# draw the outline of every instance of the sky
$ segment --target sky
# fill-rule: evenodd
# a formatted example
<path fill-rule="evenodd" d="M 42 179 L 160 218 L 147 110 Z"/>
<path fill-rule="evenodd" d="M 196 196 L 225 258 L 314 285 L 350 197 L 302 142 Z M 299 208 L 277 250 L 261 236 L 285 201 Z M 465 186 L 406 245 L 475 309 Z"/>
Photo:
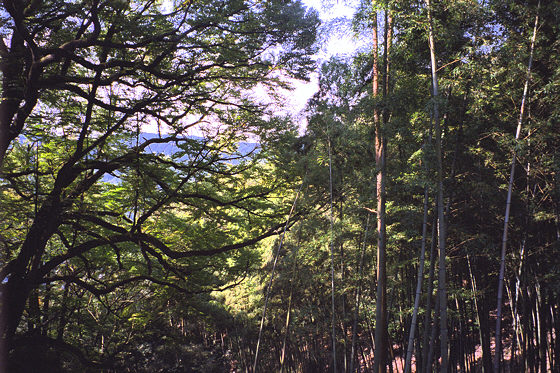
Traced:
<path fill-rule="evenodd" d="M 276 113 L 283 115 L 291 115 L 297 122 L 300 128 L 300 133 L 305 132 L 306 122 L 303 113 L 308 100 L 318 89 L 318 73 L 313 73 L 309 82 L 305 81 L 291 80 L 293 91 L 282 91 L 283 99 L 283 105 L 277 108 Z M 302 3 L 306 6 L 317 10 L 321 19 L 324 23 L 331 21 L 336 18 L 344 18 L 351 19 L 357 6 L 358 0 L 302 0 Z M 355 39 L 349 29 L 334 33 L 330 33 L 327 41 L 316 57 L 319 63 L 326 60 L 335 55 L 348 55 L 355 51 L 357 47 Z M 152 123 L 144 126 L 144 131 L 152 133 L 157 133 L 157 125 Z M 164 6 L 172 6 L 172 0 L 164 0 Z M 256 92 L 257 95 L 265 93 Z"/>
<path fill-rule="evenodd" d="M 282 96 L 281 105 L 276 104 L 272 111 L 277 115 L 290 115 L 298 125 L 300 134 L 304 134 L 307 124 L 304 113 L 307 102 L 318 90 L 318 74 L 317 72 L 310 75 L 310 81 L 290 80 L 293 90 L 282 90 L 279 92 Z M 327 23 L 337 18 L 344 18 L 351 19 L 355 11 L 358 0 L 302 0 L 303 4 L 308 7 L 317 10 L 323 23 Z M 318 70 L 320 62 L 326 60 L 335 55 L 348 55 L 353 53 L 357 47 L 356 41 L 349 28 L 335 33 L 330 32 L 328 38 L 319 52 L 316 57 L 318 64 Z M 268 96 L 263 88 L 256 87 L 251 95 L 263 103 L 273 102 L 272 98 Z M 157 133 L 157 126 L 153 123 L 143 127 L 145 132 L 153 133 Z M 169 2 L 167 4 L 171 5 L 171 0 L 165 0 Z M 192 131 L 198 132 L 197 128 Z M 201 134 L 194 133 L 196 136 Z"/>
<path fill-rule="evenodd" d="M 307 123 L 303 113 L 308 100 L 318 91 L 318 73 L 313 73 L 309 82 L 297 80 L 291 80 L 293 91 L 283 91 L 285 105 L 277 110 L 282 114 L 290 114 L 298 123 L 301 135 L 305 130 Z M 321 20 L 325 23 L 333 20 L 336 18 L 344 18 L 351 19 L 357 6 L 357 0 L 302 0 L 305 6 L 316 9 L 319 13 Z M 331 34 L 325 44 L 316 57 L 319 63 L 326 60 L 335 55 L 350 55 L 357 49 L 357 43 L 349 28 L 336 33 Z"/>

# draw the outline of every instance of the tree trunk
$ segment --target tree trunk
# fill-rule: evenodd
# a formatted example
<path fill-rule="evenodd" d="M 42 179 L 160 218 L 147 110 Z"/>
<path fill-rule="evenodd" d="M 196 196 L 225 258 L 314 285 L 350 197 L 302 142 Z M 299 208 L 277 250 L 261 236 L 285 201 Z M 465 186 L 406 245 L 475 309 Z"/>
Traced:
<path fill-rule="evenodd" d="M 348 372 L 347 345 L 346 310 L 346 297 L 344 292 L 342 292 L 340 302 L 342 310 L 342 315 L 340 322 L 343 346 L 343 360 L 344 372 Z M 345 258 L 344 251 L 344 243 L 341 239 L 340 246 L 340 273 L 341 275 L 340 282 L 344 285 L 346 281 L 345 274 L 345 270 L 346 271 L 344 262 Z M 342 227 L 344 218 L 343 211 L 343 203 L 342 196 L 340 200 L 339 215 L 339 221 Z M 344 185 L 343 177 L 341 174 L 340 179 L 341 185 Z"/>
<path fill-rule="evenodd" d="M 414 346 L 414 337 L 417 326 L 417 318 L 424 274 L 425 251 L 427 231 L 428 207 L 428 187 L 426 184 L 424 191 L 424 205 L 422 229 L 422 234 L 420 256 L 420 260 L 418 270 L 418 275 L 415 296 L 413 314 L 410 328 L 407 351 L 404 373 L 409 373 L 411 368 L 412 353 Z"/>
<path fill-rule="evenodd" d="M 373 33 L 373 65 L 372 94 L 374 102 L 375 150 L 376 173 L 377 227 L 377 277 L 376 310 L 374 364 L 374 372 L 383 372 L 385 369 L 385 365 L 387 353 L 386 336 L 386 288 L 385 235 L 385 215 L 384 174 L 383 170 L 384 160 L 383 146 L 384 140 L 381 131 L 381 122 L 376 100 L 378 96 L 379 86 L 378 38 L 377 27 L 377 11 L 374 16 Z"/>
<path fill-rule="evenodd" d="M 449 347 L 448 340 L 447 317 L 447 301 L 446 278 L 446 231 L 444 214 L 443 193 L 443 178 L 442 155 L 442 133 L 439 118 L 437 66 L 430 0 L 426 0 L 428 13 L 429 33 L 429 42 L 431 62 L 433 98 L 434 102 L 433 113 L 434 111 L 435 136 L 435 147 L 437 163 L 437 194 L 438 206 L 437 210 L 438 216 L 438 235 L 439 259 L 438 291 L 440 315 L 440 331 L 441 361 L 440 372 L 445 373 L 448 371 L 448 353 Z"/>
<path fill-rule="evenodd" d="M 290 220 L 294 213 L 297 204 L 298 198 L 303 187 L 303 181 L 297 192 L 293 202 L 281 235 L 275 255 L 272 268 L 269 282 L 267 287 L 261 319 L 257 342 L 253 367 L 253 372 L 257 372 L 260 345 L 266 314 L 268 303 L 270 297 L 270 293 L 275 273 L 276 266 L 278 261 L 281 249 L 282 248 L 286 233 Z"/>
<path fill-rule="evenodd" d="M 485 373 L 489 373 L 491 369 L 491 362 L 489 358 L 490 348 L 489 338 L 487 330 L 487 321 L 485 309 L 487 309 L 483 305 L 479 306 L 477 292 L 478 292 L 476 279 L 473 273 L 469 256 L 467 253 L 467 263 L 470 277 L 473 302 L 474 304 L 479 333 L 479 342 L 482 349 L 482 371 Z M 482 304 L 484 304 L 483 300 Z"/>
<path fill-rule="evenodd" d="M 558 304 L 554 305 L 551 305 L 551 309 L 554 327 L 554 331 L 553 335 L 554 337 L 553 341 L 554 361 L 553 367 L 560 371 L 560 314 Z"/>
<path fill-rule="evenodd" d="M 23 314 L 28 297 L 38 282 L 39 278 L 38 270 L 41 264 L 42 257 L 48 241 L 60 225 L 61 207 L 61 202 L 57 193 L 52 193 L 38 211 L 17 257 L 3 268 L 6 272 L 8 278 L 4 285 L 3 292 L 3 299 L 4 305 L 0 311 L 0 334 L 5 344 L 4 348 L 7 353 L 10 349 L 12 341 Z M 59 173 L 58 181 L 62 178 Z"/>
<path fill-rule="evenodd" d="M 282 345 L 280 361 L 280 373 L 284 373 L 284 368 L 285 362 L 287 341 L 289 333 L 290 325 L 290 321 L 292 305 L 293 291 L 293 282 L 292 282 L 295 277 L 296 273 L 297 257 L 295 257 L 294 262 L 292 274 L 292 281 L 290 281 L 290 287 L 288 303 L 288 308 L 286 314 L 285 328 Z"/>
<path fill-rule="evenodd" d="M 502 239 L 499 276 L 498 285 L 497 312 L 496 324 L 495 341 L 494 373 L 500 373 L 501 353 L 501 328 L 502 310 L 503 288 L 505 269 L 505 258 L 506 254 L 508 230 L 512 191 L 514 178 L 517 153 L 514 148 L 512 159 L 509 182 L 508 183 L 508 189 L 506 201 L 506 206 Z M 540 0 L 537 7 L 537 14 L 535 20 L 532 38 L 531 39 L 530 54 L 524 88 L 522 98 L 515 139 L 517 142 L 520 136 L 524 113 L 526 100 L 532 65 L 534 46 L 536 37 L 538 22 L 538 11 L 540 7 Z"/>
<path fill-rule="evenodd" d="M 329 164 L 329 177 L 330 199 L 330 242 L 331 286 L 331 316 L 332 338 L 332 351 L 333 373 L 337 373 L 336 338 L 336 326 L 335 303 L 335 285 L 334 262 L 334 225 L 333 202 L 333 188 L 332 165 L 332 154 L 330 134 L 328 140 Z"/>
<path fill-rule="evenodd" d="M 356 345 L 357 331 L 359 312 L 361 293 L 361 286 L 363 267 L 365 253 L 365 249 L 367 245 L 367 239 L 369 228 L 370 216 L 371 216 L 369 212 L 367 216 L 363 243 L 358 266 L 358 283 L 356 291 L 355 304 L 353 319 L 352 334 L 351 346 L 350 365 L 350 373 L 354 373 L 354 364 L 356 351 L 355 347 Z"/>
<path fill-rule="evenodd" d="M 382 113 L 382 121 L 380 121 L 378 109 L 374 109 L 375 136 L 375 151 L 377 178 L 376 182 L 377 214 L 378 247 L 377 256 L 377 283 L 376 306 L 375 343 L 376 347 L 374 357 L 374 372 L 384 372 L 387 363 L 388 341 L 387 317 L 386 272 L 386 195 L 385 191 L 386 177 L 386 163 L 387 141 L 384 131 L 390 114 L 385 104 Z M 387 99 L 389 88 L 389 53 L 391 46 L 391 36 L 392 18 L 385 9 L 384 56 L 383 91 L 383 100 Z M 376 98 L 378 94 L 378 82 L 379 70 L 378 66 L 377 29 L 377 21 L 375 18 L 374 29 L 374 40 L 373 97 Z"/>
<path fill-rule="evenodd" d="M 23 59 L 26 53 L 23 39 L 19 33 L 13 32 L 11 39 L 10 47 L 4 44 L 4 40 L 0 40 L 0 58 L 2 63 L 0 63 L 0 71 L 2 74 L 2 85 L 3 89 L 0 101 L 0 171 L 2 170 L 5 157 L 8 148 L 12 140 L 18 135 L 13 127 L 13 121 L 16 116 L 21 103 L 24 99 L 23 95 L 24 89 L 22 76 L 24 76 L 24 64 Z"/>
<path fill-rule="evenodd" d="M 427 298 L 426 313 L 424 319 L 424 331 L 422 348 L 423 348 L 422 360 L 424 364 L 420 368 L 416 368 L 422 372 L 428 372 L 424 368 L 427 360 L 428 360 L 429 347 L 431 331 L 432 317 L 431 318 L 432 310 L 432 306 L 433 284 L 436 260 L 435 255 L 436 229 L 437 220 L 435 214 L 432 225 L 432 230 L 430 246 L 430 264 L 427 289 Z"/>
<path fill-rule="evenodd" d="M 425 360 L 425 365 L 424 372 L 432 372 L 432 368 L 434 356 L 438 327 L 437 318 L 440 313 L 440 298 L 436 296 L 435 302 L 434 317 L 433 324 L 431 328 L 431 332 L 428 351 L 427 357 Z"/>

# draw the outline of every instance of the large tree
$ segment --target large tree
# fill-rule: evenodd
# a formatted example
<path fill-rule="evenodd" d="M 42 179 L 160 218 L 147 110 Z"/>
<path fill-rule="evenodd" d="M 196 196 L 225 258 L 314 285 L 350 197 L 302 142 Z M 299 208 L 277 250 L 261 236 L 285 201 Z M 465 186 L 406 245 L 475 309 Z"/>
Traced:
<path fill-rule="evenodd" d="M 280 215 L 268 197 L 279 186 L 265 164 L 250 159 L 265 156 L 267 140 L 274 141 L 274 133 L 290 128 L 285 120 L 272 118 L 264 106 L 252 101 L 251 89 L 259 85 L 272 89 L 282 84 L 283 77 L 304 78 L 311 67 L 317 17 L 296 1 L 183 1 L 172 7 L 156 1 L 49 0 L 41 1 L 4 0 L 0 8 L 0 49 L 2 78 L 0 112 L 0 151 L 2 214 L 1 325 L 3 355 L 15 356 L 24 339 L 40 333 L 52 345 L 62 345 L 79 355 L 75 347 L 63 340 L 64 333 L 56 330 L 45 313 L 51 296 L 60 300 L 70 292 L 88 293 L 99 299 L 136 283 L 156 283 L 186 294 L 209 291 L 233 280 L 243 271 L 243 249 L 278 231 Z M 264 150 L 241 149 L 236 145 L 252 133 L 262 138 Z M 147 136 L 142 134 L 148 127 L 157 128 L 159 135 Z M 201 138 L 191 137 L 193 128 Z"/>

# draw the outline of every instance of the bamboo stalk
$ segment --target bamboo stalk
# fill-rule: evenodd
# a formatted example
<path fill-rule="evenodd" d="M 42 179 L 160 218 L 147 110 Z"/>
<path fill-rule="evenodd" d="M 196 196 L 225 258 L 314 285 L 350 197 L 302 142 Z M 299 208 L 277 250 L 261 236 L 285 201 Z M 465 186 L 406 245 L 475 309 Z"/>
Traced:
<path fill-rule="evenodd" d="M 499 277 L 498 284 L 497 312 L 495 342 L 494 373 L 500 373 L 501 355 L 501 324 L 503 296 L 503 288 L 505 269 L 505 260 L 507 245 L 509 218 L 511 206 L 512 191 L 515 171 L 517 152 L 514 147 L 512 158 L 506 203 L 501 249 Z M 530 53 L 526 76 L 516 131 L 515 140 L 518 141 L 520 136 L 524 114 L 527 95 L 530 78 L 533 59 L 534 47 L 538 26 L 540 3 L 539 1 L 531 40 Z"/>

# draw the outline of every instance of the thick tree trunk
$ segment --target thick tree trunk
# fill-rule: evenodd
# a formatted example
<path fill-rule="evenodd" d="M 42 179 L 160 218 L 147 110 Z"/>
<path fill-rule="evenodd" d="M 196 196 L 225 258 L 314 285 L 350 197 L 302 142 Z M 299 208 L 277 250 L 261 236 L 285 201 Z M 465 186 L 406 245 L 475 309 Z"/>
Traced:
<path fill-rule="evenodd" d="M 384 131 L 390 114 L 385 104 L 380 121 L 378 109 L 374 109 L 375 137 L 375 150 L 377 177 L 376 183 L 378 244 L 377 257 L 377 283 L 375 339 L 374 372 L 384 372 L 387 363 L 388 341 L 387 316 L 386 271 L 386 195 L 385 191 L 386 177 L 386 161 L 387 143 Z M 389 88 L 389 53 L 391 46 L 391 29 L 392 19 L 385 10 L 385 31 L 384 43 L 385 49 L 383 81 L 383 99 L 386 100 Z M 374 28 L 374 38 L 373 98 L 377 97 L 379 69 L 378 62 L 378 49 L 377 22 L 375 19 Z"/>
<path fill-rule="evenodd" d="M 17 27 L 14 27 L 14 31 L 11 36 L 10 47 L 5 44 L 4 40 L 0 41 L 0 71 L 2 75 L 2 95 L 0 99 L 0 171 L 2 170 L 6 154 L 10 144 L 22 131 L 26 121 L 37 103 L 39 95 L 37 83 L 42 71 L 42 65 L 38 63 L 38 56 L 32 54 Z M 14 7 L 15 18 L 21 20 L 30 15 L 24 14 L 25 5 L 21 7 Z"/>
<path fill-rule="evenodd" d="M 4 40 L 0 40 L 0 70 L 2 74 L 2 95 L 0 101 L 0 171 L 1 171 L 6 153 L 10 143 L 14 137 L 12 129 L 12 123 L 14 118 L 23 99 L 23 95 L 24 89 L 21 78 L 23 74 L 24 65 L 23 60 L 25 50 L 24 41 L 17 32 L 12 35 L 10 48 L 4 44 Z"/>
<path fill-rule="evenodd" d="M 9 351 L 18 326 L 24 311 L 26 302 L 30 293 L 37 285 L 39 278 L 38 271 L 47 242 L 54 233 L 60 224 L 61 208 L 61 203 L 57 195 L 53 193 L 39 210 L 16 259 L 7 264 L 1 271 L 8 276 L 0 281 L 6 281 L 3 285 L 3 306 L 0 312 L 0 328 L 5 350 Z"/>
<path fill-rule="evenodd" d="M 379 88 L 378 36 L 377 25 L 377 11 L 374 16 L 373 33 L 373 65 L 372 94 L 374 101 L 374 106 L 375 148 L 376 173 L 377 227 L 377 277 L 376 310 L 374 364 L 374 372 L 383 372 L 385 368 L 387 349 L 385 334 L 386 334 L 386 285 L 385 281 L 386 277 L 385 254 L 385 215 L 383 159 L 383 139 L 381 131 L 381 122 L 376 100 L 378 96 Z"/>

